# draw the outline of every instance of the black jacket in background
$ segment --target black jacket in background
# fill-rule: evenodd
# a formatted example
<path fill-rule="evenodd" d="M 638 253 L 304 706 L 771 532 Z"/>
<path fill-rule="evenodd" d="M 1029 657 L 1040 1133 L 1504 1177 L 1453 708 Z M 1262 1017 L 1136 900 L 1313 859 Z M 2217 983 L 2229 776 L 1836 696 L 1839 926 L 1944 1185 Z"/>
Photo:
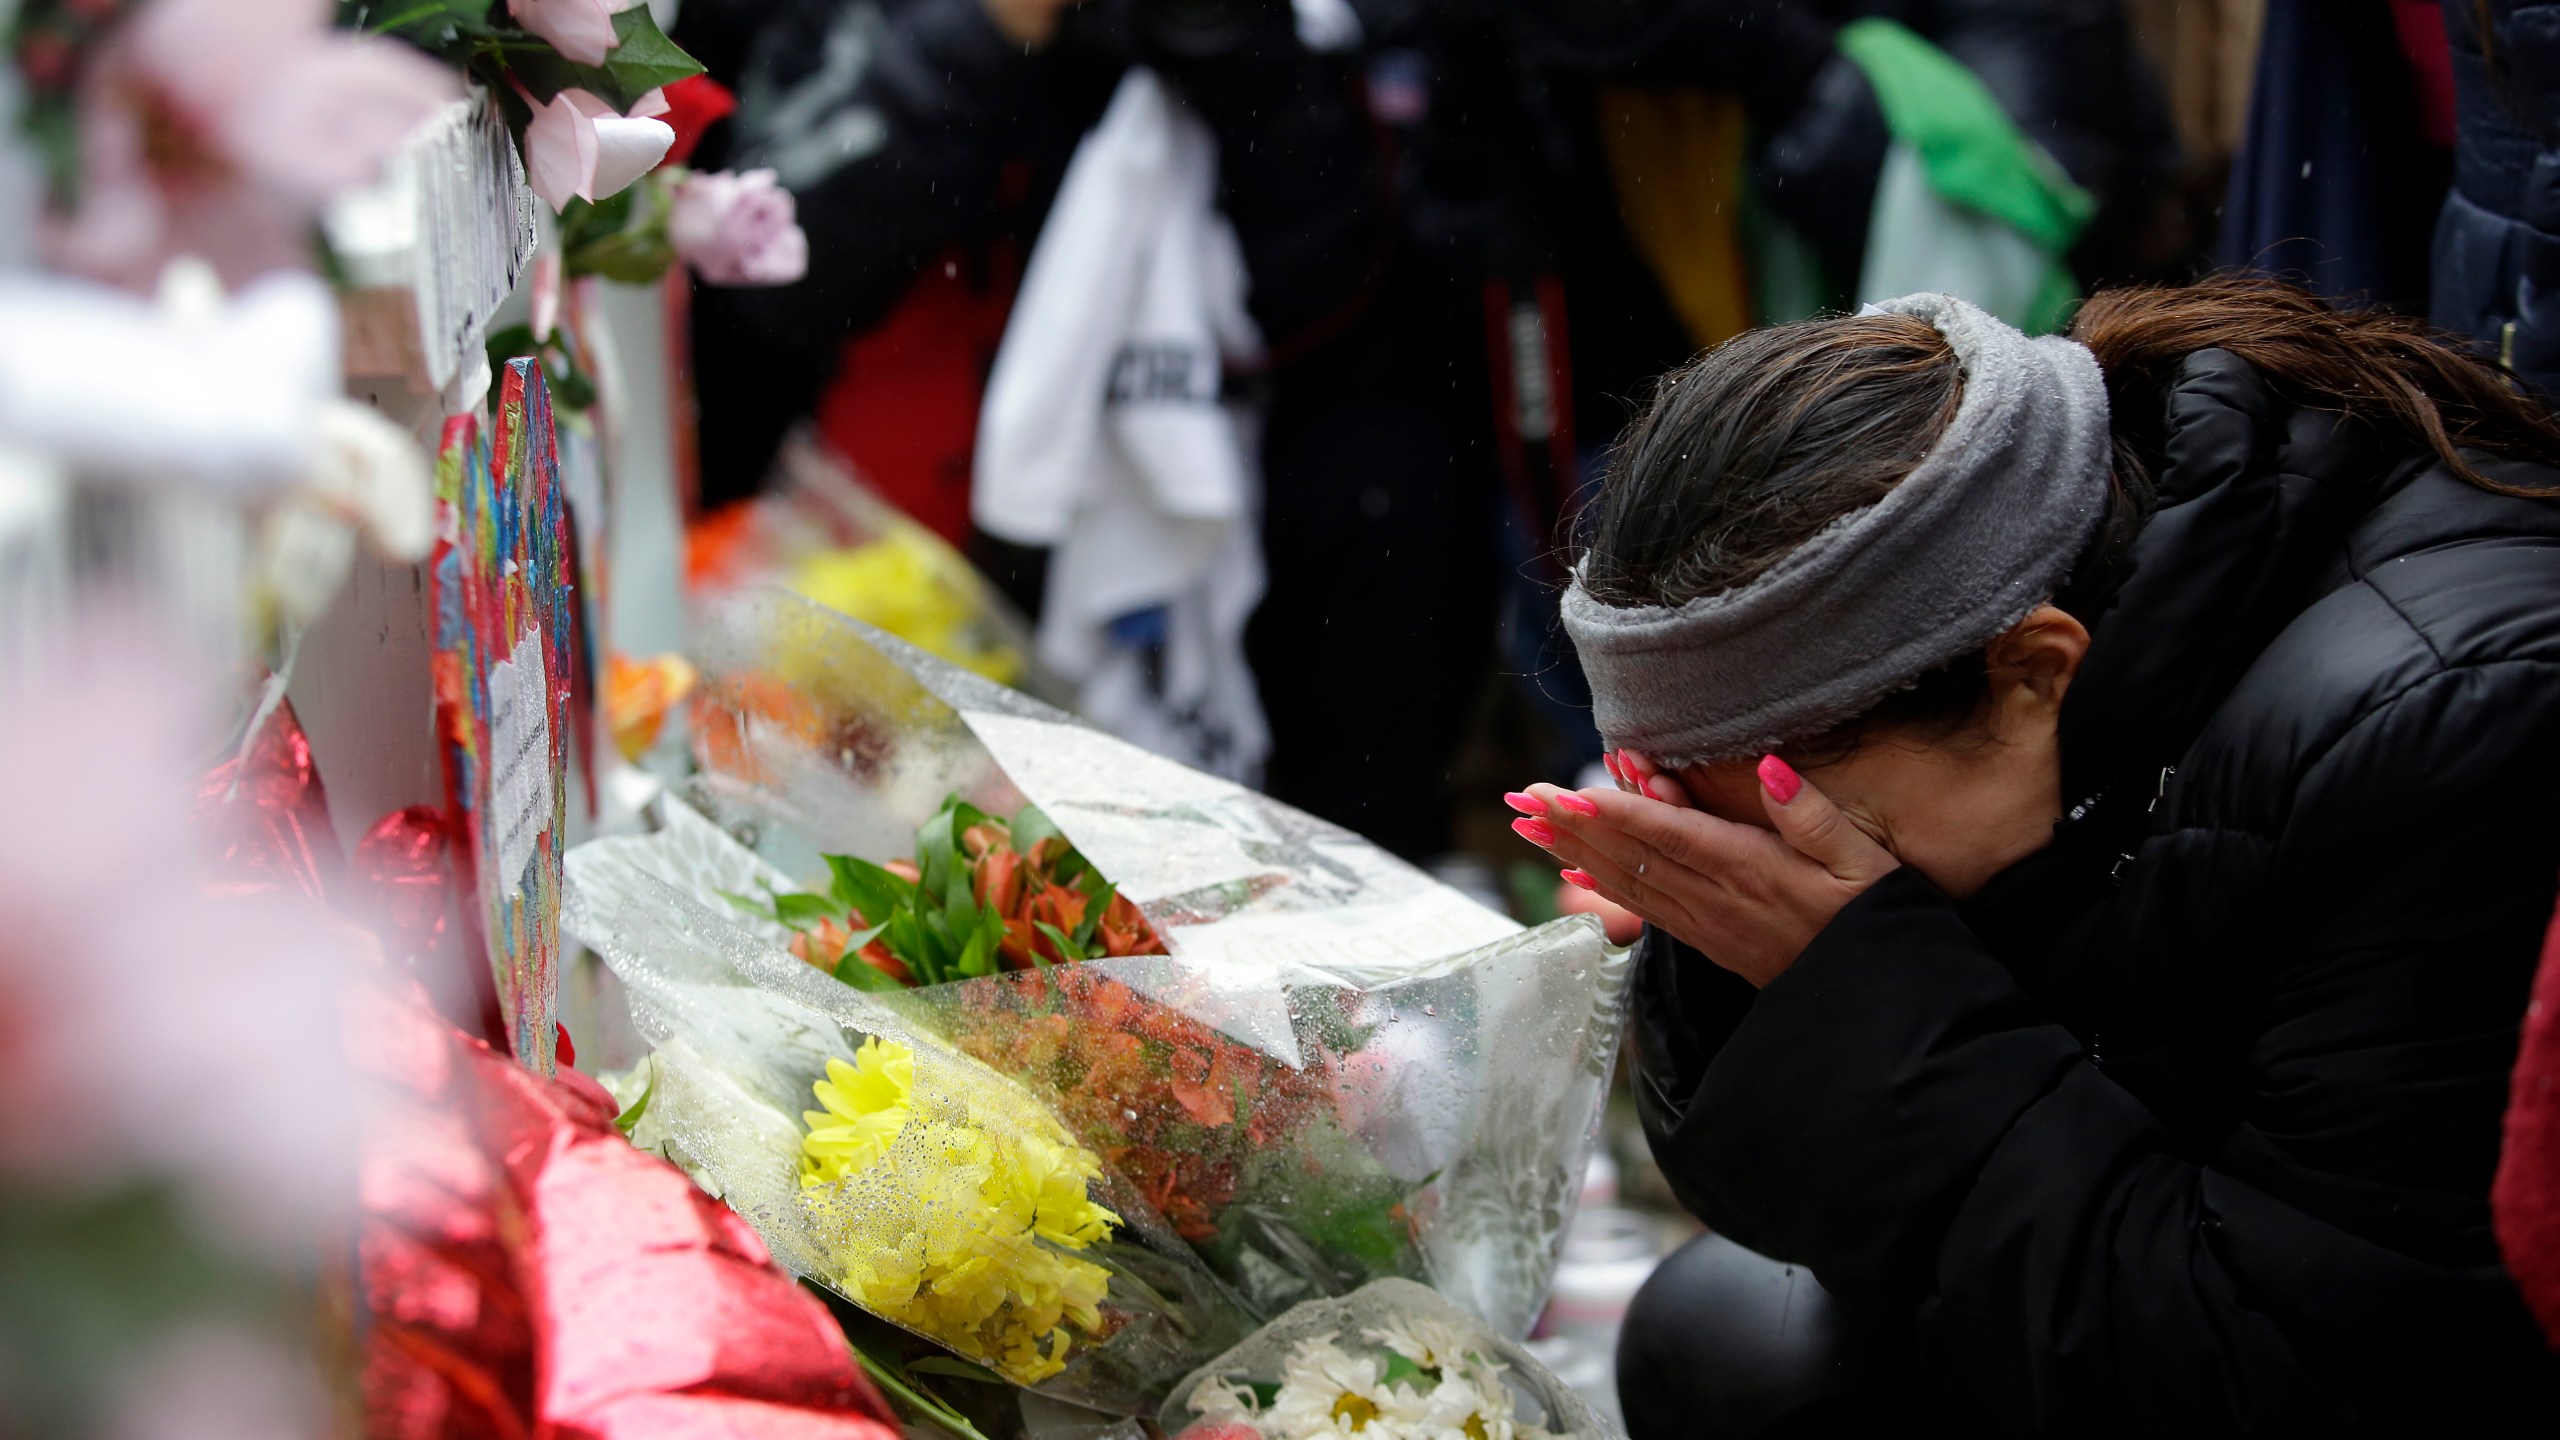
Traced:
<path fill-rule="evenodd" d="M 1905 868 L 1845 908 L 1789 971 L 1760 992 L 1655 934 L 1640 952 L 1637 1095 L 1657 1156 L 1686 1206 L 1738 1242 L 1811 1268 L 1867 1331 L 1908 1346 L 1919 1372 L 2003 1434 L 2062 1435 L 2489 1435 L 2560 1412 L 2560 1372 L 2500 1266 L 2486 1206 L 2510 1068 L 2560 851 L 2560 503 L 2497 496 L 2275 396 L 2242 361 L 2212 350 L 2190 357 L 2165 399 L 2160 508 L 2138 543 L 2136 572 L 2102 620 L 2062 718 L 2067 797 L 2092 797 L 2042 850 L 1960 905 Z M 2560 486 L 2552 467 L 2500 462 L 2489 473 L 2528 486 Z"/>
<path fill-rule="evenodd" d="M 2454 179 L 2434 231 L 2431 318 L 2439 326 L 2471 337 L 2548 395 L 2560 394 L 2560 293 L 2560 222 L 2560 4 L 2520 4 L 2513 0 L 2457 0 L 2444 6 L 2455 80 L 2457 131 Z"/>
<path fill-rule="evenodd" d="M 1596 451 L 1623 425 L 1646 384 L 1699 349 L 1624 229 L 1600 127 L 1600 86 L 1692 87 L 1738 94 L 1752 118 L 1749 194 L 1813 249 L 1837 300 L 1854 306 L 1876 186 L 1892 136 L 1864 71 L 1832 45 L 1838 27 L 1865 18 L 1894 19 L 1969 68 L 2022 130 L 2101 203 L 2074 261 L 2085 281 L 2165 278 L 2146 271 L 2145 222 L 2177 164 L 2177 145 L 2155 83 L 2131 42 L 2122 0 L 1667 0 L 1622 38 L 1567 23 L 1573 14 L 1645 11 L 1562 0 L 1357 0 L 1373 50 L 1409 50 L 1424 58 L 1433 91 L 1430 117 L 1407 133 L 1404 210 L 1411 245 L 1462 284 L 1468 306 L 1482 278 L 1553 269 L 1567 294 L 1577 441 Z M 1737 39 L 1727 18 L 1748 12 L 1756 22 Z M 1470 310 L 1455 322 L 1470 333 L 1483 322 Z"/>

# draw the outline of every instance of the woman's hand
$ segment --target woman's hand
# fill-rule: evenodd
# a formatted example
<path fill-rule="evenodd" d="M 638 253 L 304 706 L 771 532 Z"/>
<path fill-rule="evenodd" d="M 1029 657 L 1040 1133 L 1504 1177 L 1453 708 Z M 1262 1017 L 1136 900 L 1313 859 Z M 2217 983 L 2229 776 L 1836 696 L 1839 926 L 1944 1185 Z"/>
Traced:
<path fill-rule="evenodd" d="M 1648 795 L 1609 790 L 1576 792 L 1545 784 L 1533 785 L 1524 797 L 1543 804 L 1547 814 L 1515 823 L 1515 829 L 1568 864 L 1565 878 L 1627 908 L 1758 986 L 1781 975 L 1845 904 L 1900 863 L 1778 757 L 1768 756 L 1759 765 L 1761 801 L 1776 833 L 1714 817 L 1666 794 L 1667 780 L 1645 769 L 1631 778 Z"/>

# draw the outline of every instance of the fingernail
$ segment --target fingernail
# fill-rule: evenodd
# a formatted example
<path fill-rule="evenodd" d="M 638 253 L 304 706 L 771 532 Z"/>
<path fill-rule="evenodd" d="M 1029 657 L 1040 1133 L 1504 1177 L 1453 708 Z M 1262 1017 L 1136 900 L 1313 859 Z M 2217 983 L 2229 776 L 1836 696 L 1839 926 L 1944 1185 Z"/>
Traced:
<path fill-rule="evenodd" d="M 1620 769 L 1616 752 L 1604 751 L 1603 760 L 1604 767 L 1612 778 L 1624 784 L 1624 777 Z"/>
<path fill-rule="evenodd" d="M 1587 891 L 1596 890 L 1596 882 L 1588 873 L 1578 869 L 1562 869 L 1559 873 L 1561 879 L 1567 883 Z"/>
<path fill-rule="evenodd" d="M 1524 792 L 1506 792 L 1502 797 L 1507 806 L 1524 815 L 1535 816 L 1545 816 L 1548 812 L 1546 806 L 1535 797 Z"/>
<path fill-rule="evenodd" d="M 1588 817 L 1598 815 L 1599 809 L 1595 802 L 1577 793 L 1569 791 L 1559 791 L 1555 798 L 1555 804 L 1572 813 Z"/>
<path fill-rule="evenodd" d="M 1773 754 L 1764 755 L 1757 768 L 1758 777 L 1767 792 L 1780 805 L 1790 804 L 1802 789 L 1802 779 L 1788 764 Z"/>
<path fill-rule="evenodd" d="M 1520 838 L 1534 845 L 1553 845 L 1556 841 L 1556 828 L 1543 820 L 1513 820 L 1510 827 L 1520 833 Z"/>

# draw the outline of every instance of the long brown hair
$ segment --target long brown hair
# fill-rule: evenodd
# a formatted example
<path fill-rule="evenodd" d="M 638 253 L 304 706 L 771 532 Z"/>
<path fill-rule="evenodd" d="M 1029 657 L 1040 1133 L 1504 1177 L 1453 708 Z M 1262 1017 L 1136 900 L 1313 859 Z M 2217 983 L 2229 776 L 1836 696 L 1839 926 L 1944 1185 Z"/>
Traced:
<path fill-rule="evenodd" d="M 2486 476 L 2462 453 L 2465 449 L 2495 456 L 2560 462 L 2560 425 L 2540 402 L 2523 392 L 2504 370 L 2419 321 L 2376 309 L 2337 309 L 2303 289 L 2259 277 L 2231 274 L 2183 287 L 2142 287 L 2100 291 L 2083 304 L 2070 333 L 2096 355 L 2109 382 L 2120 436 L 2158 415 L 2155 397 L 2187 355 L 2219 347 L 2252 364 L 2291 404 L 2332 412 L 2429 453 L 2474 487 L 2503 494 L 2547 496 L 2549 490 L 2515 486 Z"/>

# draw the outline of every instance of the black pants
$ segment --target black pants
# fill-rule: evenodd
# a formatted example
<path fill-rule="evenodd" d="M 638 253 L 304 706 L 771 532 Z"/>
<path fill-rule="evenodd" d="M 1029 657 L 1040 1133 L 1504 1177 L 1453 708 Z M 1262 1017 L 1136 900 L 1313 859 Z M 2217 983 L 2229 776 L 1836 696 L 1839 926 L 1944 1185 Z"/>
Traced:
<path fill-rule="evenodd" d="M 1896 1347 L 1855 1332 L 1831 1297 L 1805 1269 L 1777 1262 L 1712 1233 L 1690 1242 L 1657 1269 L 1633 1302 L 1617 1353 L 1617 1384 L 1630 1440 L 1861 1440 L 1884 1433 L 1906 1438 L 1981 1434 L 1956 1414 L 1950 1401 L 1929 1392 Z"/>

